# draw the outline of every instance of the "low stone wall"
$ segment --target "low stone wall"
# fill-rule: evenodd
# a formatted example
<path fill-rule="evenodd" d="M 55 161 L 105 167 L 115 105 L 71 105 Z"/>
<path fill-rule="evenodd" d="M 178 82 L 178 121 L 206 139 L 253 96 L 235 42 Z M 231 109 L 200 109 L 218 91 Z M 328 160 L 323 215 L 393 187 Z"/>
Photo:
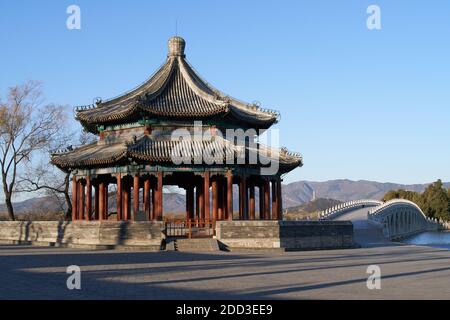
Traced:
<path fill-rule="evenodd" d="M 146 250 L 161 250 L 165 239 L 163 222 L 115 222 L 111 221 L 99 222 L 48 222 L 37 221 L 33 222 L 0 222 L 0 243 L 20 244 L 21 243 L 43 245 L 66 246 L 94 249 L 125 248 L 142 248 Z M 228 249 L 272 249 L 295 250 L 309 250 L 343 248 L 353 247 L 353 224 L 348 221 L 221 221 L 216 223 L 216 239 Z"/>
<path fill-rule="evenodd" d="M 216 238 L 226 247 L 231 250 L 236 249 L 273 249 L 296 250 L 311 250 L 326 249 L 349 248 L 354 247 L 353 236 L 353 224 L 349 221 L 221 221 L 216 223 Z"/>
<path fill-rule="evenodd" d="M 128 247 L 160 250 L 165 237 L 163 233 L 163 222 L 136 222 L 132 223 L 126 222 L 107 221 L 103 222 L 87 222 L 83 221 L 75 222 L 65 222 L 49 221 L 19 222 L 21 221 L 9 222 L 0 222 L 0 242 L 5 243 L 23 243 L 42 244 L 60 246 L 74 246 L 91 248 L 102 247 L 111 248 Z"/>

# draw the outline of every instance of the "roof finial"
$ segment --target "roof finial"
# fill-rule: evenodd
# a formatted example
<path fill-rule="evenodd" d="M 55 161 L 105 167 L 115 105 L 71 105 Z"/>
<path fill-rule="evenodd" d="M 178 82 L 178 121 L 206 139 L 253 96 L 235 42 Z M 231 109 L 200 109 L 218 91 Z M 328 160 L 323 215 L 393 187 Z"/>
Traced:
<path fill-rule="evenodd" d="M 185 57 L 184 51 L 185 47 L 185 40 L 182 38 L 178 36 L 173 36 L 175 37 L 170 38 L 168 43 L 169 51 L 168 55 L 171 56 L 178 56 Z"/>

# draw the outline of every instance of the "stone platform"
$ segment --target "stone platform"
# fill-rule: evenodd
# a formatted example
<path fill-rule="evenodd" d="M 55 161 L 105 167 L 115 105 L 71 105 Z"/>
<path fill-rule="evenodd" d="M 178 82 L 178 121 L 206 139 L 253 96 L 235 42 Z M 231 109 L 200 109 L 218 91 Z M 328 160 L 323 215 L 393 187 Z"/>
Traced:
<path fill-rule="evenodd" d="M 110 221 L 98 222 L 86 222 L 82 221 L 72 222 L 43 221 L 27 222 L 14 221 L 16 222 L 0 222 L 0 243 L 13 244 L 28 244 L 63 247 L 70 247 L 90 249 L 130 249 L 137 250 L 141 249 L 146 250 L 161 250 L 165 236 L 163 232 L 164 226 L 163 222 L 134 222 L 134 223 Z"/>
<path fill-rule="evenodd" d="M 0 222 L 0 243 L 7 244 L 31 244 L 45 246 L 72 247 L 86 249 L 107 249 L 160 250 L 165 249 L 166 236 L 163 222 L 127 222 L 105 221 L 48 222 L 37 221 L 33 222 Z M 296 250 L 310 250 L 348 248 L 354 247 L 353 238 L 353 226 L 351 222 L 345 221 L 221 221 L 216 223 L 216 236 L 214 242 L 218 244 L 222 250 L 279 250 L 283 251 Z M 197 239 L 198 243 L 193 239 L 188 241 L 178 240 L 179 251 L 204 251 L 205 247 L 208 251 L 219 249 L 217 245 L 212 247 L 209 243 L 205 246 L 204 240 Z"/>
<path fill-rule="evenodd" d="M 353 239 L 353 224 L 349 221 L 221 221 L 216 223 L 216 237 L 223 246 L 230 250 L 255 249 L 279 249 L 288 251 L 291 250 L 312 250 L 346 248 L 351 248 L 355 246 Z"/>

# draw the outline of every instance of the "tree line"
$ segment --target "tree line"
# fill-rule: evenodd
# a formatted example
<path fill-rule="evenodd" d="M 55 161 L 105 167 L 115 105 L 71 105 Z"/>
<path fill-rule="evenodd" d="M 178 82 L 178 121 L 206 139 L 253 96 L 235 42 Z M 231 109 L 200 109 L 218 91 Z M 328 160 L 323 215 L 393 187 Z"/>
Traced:
<path fill-rule="evenodd" d="M 384 196 L 382 200 L 387 201 L 394 199 L 405 199 L 416 203 L 428 217 L 432 218 L 441 219 L 445 221 L 450 221 L 450 189 L 446 190 L 441 180 L 437 180 L 437 181 L 429 185 L 423 193 L 404 190 L 402 189 L 389 191 Z"/>

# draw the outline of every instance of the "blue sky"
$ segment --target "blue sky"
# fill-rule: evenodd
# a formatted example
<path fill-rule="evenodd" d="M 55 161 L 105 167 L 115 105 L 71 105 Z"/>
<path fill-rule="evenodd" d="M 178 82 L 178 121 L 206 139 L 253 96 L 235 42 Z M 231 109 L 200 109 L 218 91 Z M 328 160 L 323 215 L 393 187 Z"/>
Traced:
<path fill-rule="evenodd" d="M 8 87 L 29 79 L 44 81 L 47 101 L 71 105 L 90 104 L 95 97 L 110 98 L 130 89 L 143 81 L 165 60 L 167 39 L 175 33 L 175 22 L 178 21 L 178 34 L 185 38 L 187 59 L 205 79 L 224 92 L 249 102 L 257 100 L 265 107 L 281 111 L 280 133 L 282 144 L 304 155 L 305 166 L 286 176 L 286 182 L 302 179 L 319 181 L 341 178 L 411 183 L 424 183 L 440 178 L 450 182 L 450 125 L 450 1 L 444 1 L 385 1 L 374 0 L 320 1 L 177 1 L 19 1 L 0 2 L 0 91 L 3 96 Z M 66 8 L 74 3 L 81 8 L 81 30 L 67 30 L 66 25 Z M 367 6 L 375 4 L 381 8 L 382 30 L 371 30 L 366 28 Z"/>

